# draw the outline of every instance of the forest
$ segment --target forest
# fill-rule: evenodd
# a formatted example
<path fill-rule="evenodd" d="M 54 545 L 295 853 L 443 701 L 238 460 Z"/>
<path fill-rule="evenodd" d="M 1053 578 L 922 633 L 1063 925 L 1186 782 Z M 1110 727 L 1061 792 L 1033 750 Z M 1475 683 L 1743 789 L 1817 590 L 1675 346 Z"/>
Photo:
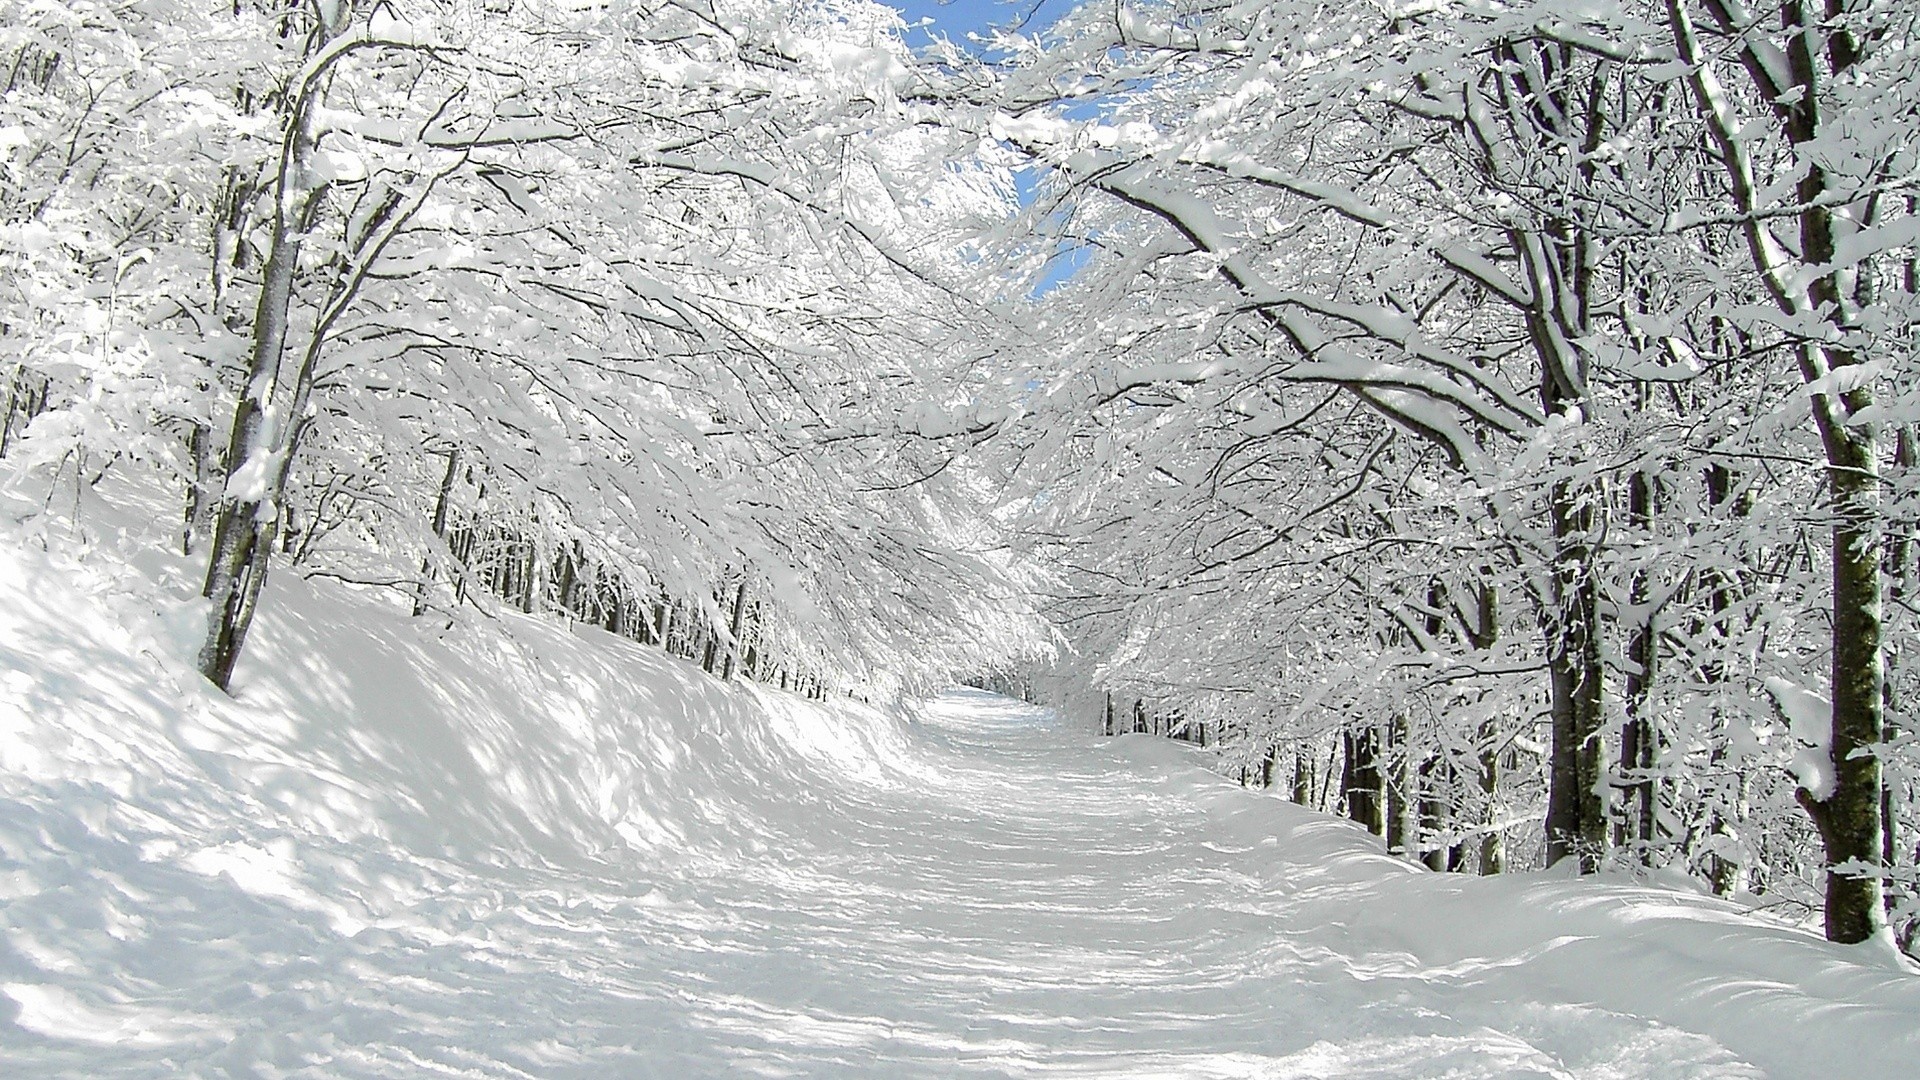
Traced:
<path fill-rule="evenodd" d="M 165 552 L 194 566 L 191 664 L 228 690 L 271 579 L 343 583 L 426 624 L 472 608 L 586 623 L 690 659 L 713 675 L 826 698 L 897 701 L 967 678 L 1054 705 L 1083 732 L 1159 734 L 1205 747 L 1216 772 L 1364 824 L 1400 859 L 1480 876 L 1545 868 L 1679 880 L 1848 942 L 1912 948 L 1920 917 L 1920 413 L 1920 7 L 1892 0 L 1379 0 L 1358 4 L 1103 0 L 969 39 L 912 39 L 898 10 L 864 0 L 0 0 L 0 449 L 21 530 L 115 481 L 165 491 Z"/>

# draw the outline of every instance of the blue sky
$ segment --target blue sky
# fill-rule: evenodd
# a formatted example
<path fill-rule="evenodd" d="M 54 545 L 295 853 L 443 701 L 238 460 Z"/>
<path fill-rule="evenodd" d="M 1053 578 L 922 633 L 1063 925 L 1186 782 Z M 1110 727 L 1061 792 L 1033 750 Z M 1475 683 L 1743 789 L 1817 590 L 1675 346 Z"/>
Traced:
<path fill-rule="evenodd" d="M 910 24 L 924 18 L 931 18 L 934 24 L 922 31 L 909 31 L 908 41 L 918 43 L 920 33 L 944 34 L 957 42 L 963 42 L 969 32 L 982 31 L 991 26 L 1025 22 L 1028 30 L 1037 29 L 1072 6 L 1069 0 L 935 0 L 886 0 L 901 11 Z"/>
<path fill-rule="evenodd" d="M 930 26 L 908 30 L 907 42 L 917 45 L 942 34 L 962 44 L 969 32 L 980 32 L 997 25 L 1022 24 L 1026 31 L 1037 30 L 1066 12 L 1080 0 L 886 0 L 900 10 L 908 23 L 913 24 L 924 18 L 933 20 Z M 1078 245 L 1064 242 L 1058 245 L 1052 261 L 1032 290 L 1035 296 L 1043 294 L 1074 275 L 1089 259 L 1092 252 Z M 1022 203 L 1030 199 L 1034 177 L 1024 172 L 1019 176 Z"/>

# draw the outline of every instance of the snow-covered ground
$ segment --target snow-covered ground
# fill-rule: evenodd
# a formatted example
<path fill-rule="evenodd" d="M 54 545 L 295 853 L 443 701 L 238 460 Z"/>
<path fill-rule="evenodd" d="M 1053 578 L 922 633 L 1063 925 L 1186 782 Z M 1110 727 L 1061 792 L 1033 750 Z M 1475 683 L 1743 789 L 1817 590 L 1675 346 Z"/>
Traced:
<path fill-rule="evenodd" d="M 184 595 L 183 567 L 67 559 L 9 542 L 0 553 L 0 1076 L 569 1076 L 1684 1077 L 1914 1077 L 1920 1066 L 1920 977 L 1709 899 L 1669 891 L 1535 877 L 1490 880 L 1428 874 L 1388 859 L 1360 829 L 1224 783 L 1171 743 L 1074 735 L 1046 712 L 974 692 L 953 692 L 910 721 L 846 702 L 819 707 L 750 687 L 726 687 L 676 661 L 596 632 L 509 616 L 429 623 L 346 588 L 279 578 L 231 702 L 202 685 L 184 664 L 186 611 L 154 616 L 155 581 Z"/>

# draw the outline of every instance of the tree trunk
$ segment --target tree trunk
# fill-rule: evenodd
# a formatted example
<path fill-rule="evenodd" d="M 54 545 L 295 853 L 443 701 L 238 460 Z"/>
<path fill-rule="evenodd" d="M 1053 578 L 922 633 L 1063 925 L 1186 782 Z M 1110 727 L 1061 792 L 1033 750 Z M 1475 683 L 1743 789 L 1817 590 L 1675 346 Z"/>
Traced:
<path fill-rule="evenodd" d="M 1914 591 L 1913 532 L 1911 524 L 1903 523 L 1885 539 L 1887 564 L 1884 578 L 1889 600 L 1896 605 L 1910 602 Z M 1884 739 L 1889 744 L 1900 742 L 1903 732 L 1893 719 L 1892 688 L 1902 665 L 1909 658 L 1890 640 L 1885 649 L 1883 687 Z M 1892 779 L 1882 776 L 1883 861 L 1890 869 L 1899 863 L 1903 856 Z M 1896 429 L 1894 455 L 1896 475 L 1889 483 L 1898 486 L 1920 463 L 1920 448 L 1916 448 L 1913 424 L 1901 424 Z M 1906 290 L 1911 294 L 1920 283 L 1920 274 L 1915 257 L 1905 260 L 1904 274 Z M 1900 890 L 1886 886 L 1883 899 L 1890 918 L 1898 904 Z M 1898 930 L 1903 951 L 1909 946 L 1912 921 Z M 1916 197 L 1908 197 L 1908 216 L 1916 212 Z"/>
<path fill-rule="evenodd" d="M 223 480 L 221 465 L 216 450 L 213 432 L 211 426 L 195 421 L 188 434 L 188 452 L 194 472 L 187 489 L 182 540 L 182 554 L 188 556 L 196 554 L 209 542 L 218 505 L 215 489 Z"/>
<path fill-rule="evenodd" d="M 290 311 L 304 241 L 326 187 L 315 183 L 311 159 L 318 146 L 320 75 L 313 84 L 301 86 L 293 100 L 277 179 L 267 255 L 251 330 L 252 338 L 244 384 L 221 463 L 224 476 L 202 595 L 211 602 L 208 629 L 197 658 L 200 672 L 224 691 L 228 689 L 266 578 L 277 532 L 282 523 L 285 485 L 305 420 L 304 414 L 323 328 L 317 327 L 307 349 L 296 350 L 292 370 L 285 370 Z M 321 49 L 339 28 L 319 26 L 309 42 L 309 51 Z"/>
<path fill-rule="evenodd" d="M 1384 837 L 1387 831 L 1380 758 L 1380 735 L 1377 729 L 1368 726 L 1357 732 L 1345 731 L 1346 761 L 1343 786 L 1347 817 L 1363 825 L 1376 835 Z"/>
<path fill-rule="evenodd" d="M 14 439 L 36 417 L 45 410 L 50 390 L 50 380 L 45 376 L 26 368 L 24 364 L 16 363 L 9 384 L 8 400 L 4 419 L 0 421 L 0 457 L 4 457 L 12 445 Z"/>
<path fill-rule="evenodd" d="M 292 196 L 283 195 L 255 316 L 248 384 L 237 406 L 224 460 L 225 485 L 214 523 L 213 538 L 202 595 L 212 602 L 208 631 L 198 657 L 198 670 L 223 691 L 228 689 L 265 580 L 284 501 L 284 490 L 298 426 L 297 417 L 286 415 L 289 396 L 280 391 L 287 380 L 280 371 L 293 287 L 310 195 L 294 206 L 285 205 Z M 293 137 L 297 168 L 304 174 L 311 133 Z M 303 132 L 311 126 L 304 113 L 295 124 Z M 295 213 L 303 220 L 297 223 L 285 219 Z"/>
<path fill-rule="evenodd" d="M 577 542 L 569 540 L 557 547 L 553 555 L 548 577 L 553 589 L 552 602 L 564 615 L 578 617 L 577 588 L 584 556 Z"/>
<path fill-rule="evenodd" d="M 1504 829 L 1501 824 L 1497 799 L 1500 758 L 1498 746 L 1487 735 L 1487 730 L 1483 728 L 1483 743 L 1480 755 L 1481 789 L 1488 811 L 1488 818 L 1480 842 L 1478 856 L 1478 872 L 1483 875 L 1503 874 L 1505 867 Z"/>
<path fill-rule="evenodd" d="M 21 382 L 27 371 L 22 363 L 15 363 L 8 380 L 7 400 L 4 415 L 0 415 L 0 457 L 4 457 L 11 446 L 15 415 L 20 402 Z"/>
<path fill-rule="evenodd" d="M 763 605 L 761 601 L 756 601 L 750 606 L 744 632 L 746 644 L 742 646 L 743 656 L 741 672 L 743 677 L 751 681 L 759 681 L 764 660 L 760 649 L 763 624 Z"/>
<path fill-rule="evenodd" d="M 1411 859 L 1417 849 L 1417 825 L 1411 821 L 1417 799 L 1412 790 L 1408 722 L 1404 714 L 1395 713 L 1385 730 L 1386 768 L 1382 770 L 1385 801 L 1383 812 L 1386 842 L 1389 853 Z"/>
<path fill-rule="evenodd" d="M 1715 844 L 1704 865 L 1714 895 L 1730 896 L 1739 890 L 1744 871 L 1739 861 L 1729 856 L 1744 797 L 1737 791 L 1731 799 L 1714 799 L 1709 807 L 1708 836 L 1725 842 Z M 1734 576 L 1711 566 L 1704 576 L 1708 584 L 1708 602 L 1715 645 L 1702 662 L 1702 679 L 1711 686 L 1725 682 L 1725 655 L 1732 632 L 1727 620 L 1732 619 L 1738 582 Z M 1744 518 L 1750 500 L 1736 496 L 1737 476 L 1723 463 L 1713 462 L 1704 471 L 1704 483 L 1709 506 Z M 1726 773 L 1727 746 L 1724 737 L 1714 738 L 1708 758 L 1716 772 Z M 1714 726 L 1717 732 L 1725 729 L 1726 718 L 1716 715 Z M 1744 773 L 1735 780 L 1736 789 L 1745 787 Z"/>
<path fill-rule="evenodd" d="M 525 613 L 531 614 L 538 610 L 542 599 L 542 587 L 548 575 L 544 566 L 538 539 L 535 535 L 528 533 L 515 548 L 519 555 L 519 607 Z"/>
<path fill-rule="evenodd" d="M 731 680 L 736 667 L 736 659 L 741 653 L 741 644 L 744 627 L 745 603 L 747 587 L 744 571 L 735 591 L 730 618 L 729 640 L 726 644 L 726 655 L 721 676 L 722 680 Z"/>
<path fill-rule="evenodd" d="M 1484 875 L 1498 874 L 1504 871 L 1504 834 L 1498 797 L 1501 753 L 1505 741 L 1496 719 L 1489 718 L 1482 721 L 1477 734 L 1479 783 L 1483 799 L 1485 818 L 1478 851 L 1478 872 Z M 1492 649 L 1499 639 L 1499 616 L 1498 593 L 1493 585 L 1483 582 L 1475 588 L 1473 620 L 1468 622 L 1464 608 L 1456 608 L 1470 643 L 1477 652 L 1484 653 Z"/>
<path fill-rule="evenodd" d="M 1650 700 L 1657 657 L 1658 630 L 1651 602 L 1648 570 L 1635 571 L 1630 587 L 1630 602 L 1633 614 L 1627 646 L 1628 669 L 1624 688 L 1625 719 L 1622 726 L 1619 764 L 1622 807 L 1616 822 L 1615 845 L 1633 852 L 1635 860 L 1642 865 L 1651 865 L 1654 836 L 1655 792 L 1653 773 L 1657 735 L 1652 721 Z M 1650 541 L 1654 507 L 1652 481 L 1644 469 L 1634 471 L 1629 482 L 1629 520 L 1637 536 Z"/>
<path fill-rule="evenodd" d="M 1555 484 L 1552 497 L 1552 520 L 1556 554 L 1553 578 L 1554 610 L 1547 619 L 1552 728 L 1550 753 L 1546 861 L 1550 865 L 1570 855 L 1578 856 L 1581 873 L 1597 870 L 1609 836 L 1602 787 L 1603 670 L 1599 629 L 1600 605 L 1589 540 L 1595 527 L 1597 492 L 1562 480 Z"/>
<path fill-rule="evenodd" d="M 1884 868 L 1883 777 L 1878 750 L 1885 738 L 1880 513 L 1877 450 L 1871 427 L 1858 424 L 1830 429 L 1828 480 L 1835 518 L 1832 533 L 1833 630 L 1831 739 L 1832 791 L 1824 795 L 1801 788 L 1797 797 L 1813 819 L 1826 848 L 1825 931 L 1830 940 L 1855 944 L 1873 938 L 1887 928 L 1882 883 L 1876 873 Z"/>
<path fill-rule="evenodd" d="M 1435 758 L 1429 757 L 1421 762 L 1417 771 L 1419 795 L 1412 850 L 1429 869 L 1445 872 L 1458 869 L 1461 856 L 1458 844 L 1440 844 L 1441 834 L 1447 829 L 1448 805 L 1441 795 L 1440 773 L 1446 772 L 1445 779 L 1452 780 L 1450 770 L 1442 770 Z M 1430 843 L 1432 847 L 1422 851 Z"/>
<path fill-rule="evenodd" d="M 431 525 L 432 535 L 444 544 L 447 533 L 447 521 L 451 495 L 460 461 L 460 452 L 456 448 L 449 451 L 447 465 L 438 489 Z M 427 609 L 433 558 L 431 553 L 422 560 L 421 579 L 417 584 L 412 614 L 415 618 L 423 615 Z"/>

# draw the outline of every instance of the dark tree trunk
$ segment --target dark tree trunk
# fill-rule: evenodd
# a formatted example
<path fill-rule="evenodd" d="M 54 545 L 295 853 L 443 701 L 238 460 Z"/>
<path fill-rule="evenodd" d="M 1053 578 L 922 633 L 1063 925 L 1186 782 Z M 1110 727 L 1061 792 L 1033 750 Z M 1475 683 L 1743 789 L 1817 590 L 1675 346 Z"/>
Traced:
<path fill-rule="evenodd" d="M 524 612 L 530 614 L 538 609 L 541 599 L 541 584 L 544 577 L 540 564 L 540 552 L 537 539 L 529 534 L 516 548 L 520 557 L 520 584 L 519 607 Z"/>
<path fill-rule="evenodd" d="M 1715 643 L 1702 664 L 1703 682 L 1717 685 L 1725 680 L 1725 655 L 1732 633 L 1731 620 L 1739 584 L 1734 575 L 1711 567 L 1706 575 L 1712 636 Z M 1749 500 L 1735 495 L 1737 477 L 1725 464 L 1716 461 L 1706 467 L 1703 478 L 1710 507 L 1744 518 Z M 1732 844 L 1722 844 L 1706 858 L 1706 871 L 1714 895 L 1730 896 L 1739 890 L 1744 874 L 1741 864 L 1724 853 Z M 1738 799 L 1730 805 L 1718 800 L 1709 809 L 1708 836 L 1731 840 L 1738 817 Z M 1709 754 L 1710 763 L 1718 770 L 1724 766 L 1727 754 L 1724 737 L 1715 739 Z M 1724 730 L 1726 719 L 1716 718 L 1715 729 Z M 1735 783 L 1744 785 L 1744 776 L 1737 778 Z"/>
<path fill-rule="evenodd" d="M 1827 475 L 1835 519 L 1832 531 L 1833 629 L 1831 762 L 1835 781 L 1825 798 L 1801 788 L 1797 796 L 1814 821 L 1826 849 L 1825 928 L 1829 940 L 1851 943 L 1869 940 L 1886 927 L 1882 883 L 1876 875 L 1836 867 L 1881 868 L 1884 848 L 1882 764 L 1877 752 L 1885 737 L 1882 655 L 1882 589 L 1878 462 L 1872 429 L 1856 425 L 1828 433 L 1830 468 Z"/>
<path fill-rule="evenodd" d="M 1590 543 L 1596 523 L 1595 491 L 1562 480 L 1553 487 L 1552 520 L 1556 552 L 1553 580 L 1554 609 L 1547 616 L 1552 729 L 1546 826 L 1548 865 L 1571 855 L 1578 856 L 1581 872 L 1597 871 L 1609 835 L 1602 789 L 1603 670 L 1599 629 L 1600 605 Z"/>
<path fill-rule="evenodd" d="M 9 382 L 8 399 L 4 418 L 0 420 L 0 458 L 6 454 L 19 434 L 36 417 L 46 409 L 51 384 L 48 377 L 16 363 Z"/>
<path fill-rule="evenodd" d="M 1885 587 L 1893 604 L 1910 604 L 1914 594 L 1913 527 L 1904 521 L 1894 528 L 1889 521 L 1890 531 L 1886 539 Z M 1891 869 L 1903 859 L 1899 818 L 1896 812 L 1892 780 L 1882 776 L 1882 802 L 1883 862 Z M 1904 734 L 1894 720 L 1892 685 L 1901 666 L 1909 658 L 1890 641 L 1886 646 L 1883 711 L 1886 743 L 1895 744 Z M 1920 447 L 1916 447 L 1913 424 L 1901 424 L 1896 428 L 1894 454 L 1896 477 L 1891 480 L 1892 486 L 1913 475 L 1916 464 L 1920 464 Z M 1911 294 L 1920 283 L 1920 261 L 1910 256 L 1905 262 L 1903 277 L 1906 290 Z M 1890 917 L 1900 898 L 1899 889 L 1885 888 L 1883 900 Z M 1898 930 L 1903 951 L 1911 944 L 1913 922 Z M 1920 199 L 1909 195 L 1907 210 L 1911 217 L 1920 206 Z"/>
<path fill-rule="evenodd" d="M 183 525 L 182 555 L 193 556 L 209 541 L 219 501 L 215 494 L 215 486 L 220 483 L 223 472 L 213 432 L 209 425 L 195 422 L 188 433 L 188 452 L 194 471 L 188 487 Z"/>
<path fill-rule="evenodd" d="M 1441 845 L 1437 839 L 1447 826 L 1447 803 L 1440 797 L 1436 774 L 1436 761 L 1431 757 L 1421 762 L 1416 774 L 1419 789 L 1416 837 L 1412 849 L 1429 868 L 1436 871 L 1446 871 L 1458 868 L 1454 862 L 1457 845 Z M 1434 844 L 1430 849 L 1420 851 L 1430 843 Z"/>
<path fill-rule="evenodd" d="M 737 665 L 737 658 L 741 655 L 746 607 L 747 582 L 743 572 L 734 594 L 730 616 L 729 639 L 726 645 L 726 654 L 721 675 L 723 680 L 731 680 Z"/>
<path fill-rule="evenodd" d="M 764 660 L 760 648 L 764 608 L 759 600 L 750 605 L 745 631 L 745 641 L 742 668 L 743 677 L 752 681 L 759 681 Z"/>
<path fill-rule="evenodd" d="M 1615 845 L 1632 851 L 1641 865 L 1650 865 L 1654 840 L 1656 795 L 1653 774 L 1656 757 L 1656 731 L 1652 720 L 1650 696 L 1656 672 L 1658 629 L 1652 604 L 1648 570 L 1636 571 L 1630 585 L 1630 601 L 1634 614 L 1627 645 L 1628 668 L 1624 688 L 1625 719 L 1622 728 L 1619 761 L 1622 810 L 1616 822 Z M 1634 471 L 1629 482 L 1629 520 L 1637 535 L 1650 540 L 1654 509 L 1653 484 L 1645 469 Z"/>
<path fill-rule="evenodd" d="M 1486 815 L 1478 851 L 1478 869 L 1481 874 L 1491 875 L 1504 872 L 1504 840 L 1498 796 L 1503 738 L 1497 719 L 1483 720 L 1477 733 L 1479 780 Z M 1482 583 L 1475 588 L 1473 616 L 1470 620 L 1464 607 L 1455 608 L 1469 642 L 1475 650 L 1484 653 L 1496 646 L 1499 636 L 1499 616 L 1498 593 L 1492 584 Z"/>
<path fill-rule="evenodd" d="M 1385 729 L 1384 748 L 1385 767 L 1381 769 L 1384 804 L 1383 810 L 1384 836 L 1389 853 L 1411 859 L 1417 847 L 1417 828 L 1409 829 L 1411 809 L 1416 801 L 1412 791 L 1410 766 L 1412 755 L 1409 739 L 1408 721 L 1404 714 L 1396 712 Z"/>
<path fill-rule="evenodd" d="M 577 616 L 576 589 L 584 556 L 577 543 L 569 540 L 555 549 L 548 578 L 553 591 L 552 596 L 553 605 L 568 616 Z"/>
<path fill-rule="evenodd" d="M 1376 835 L 1384 836 L 1386 832 L 1385 807 L 1380 760 L 1380 736 L 1377 729 L 1369 727 L 1356 732 L 1345 731 L 1346 761 L 1343 787 L 1347 816 L 1366 827 Z"/>
<path fill-rule="evenodd" d="M 1503 874 L 1505 867 L 1504 829 L 1499 819 L 1497 798 L 1500 758 L 1499 749 L 1488 742 L 1480 753 L 1482 794 L 1489 808 L 1489 819 L 1481 837 L 1478 855 L 1478 872 L 1484 875 Z"/>

